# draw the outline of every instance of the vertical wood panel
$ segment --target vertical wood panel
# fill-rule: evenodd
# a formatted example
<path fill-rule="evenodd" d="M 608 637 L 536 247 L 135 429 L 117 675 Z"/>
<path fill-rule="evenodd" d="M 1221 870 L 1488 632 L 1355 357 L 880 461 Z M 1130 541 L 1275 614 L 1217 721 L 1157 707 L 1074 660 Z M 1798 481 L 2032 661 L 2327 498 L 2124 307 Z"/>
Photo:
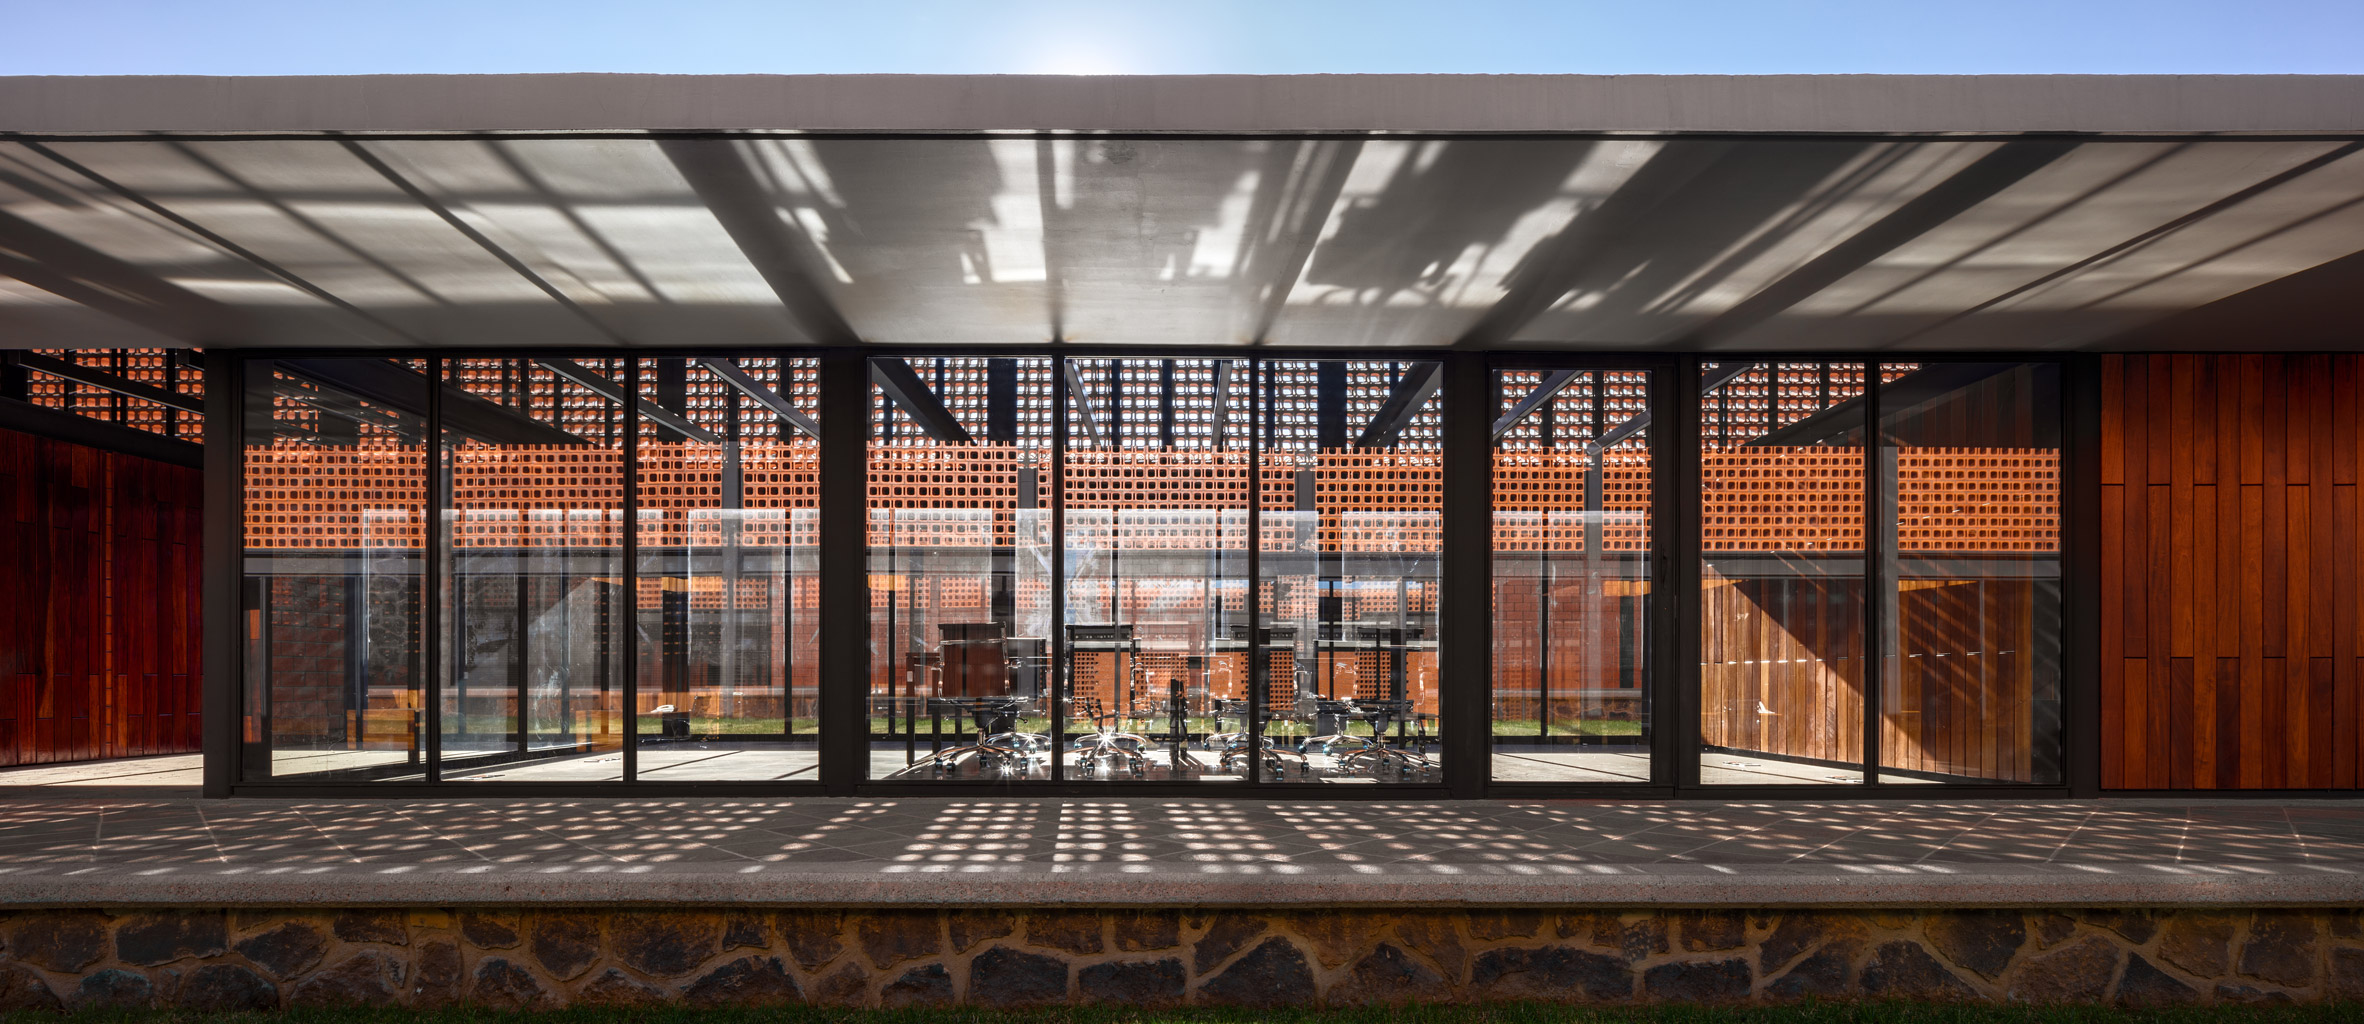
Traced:
<path fill-rule="evenodd" d="M 2355 553 L 2357 543 L 2355 486 L 2351 485 L 2331 486 L 2333 511 L 2332 551 L 2329 565 L 2333 576 L 2329 602 L 2332 606 L 2332 758 L 2330 787 L 2351 788 L 2356 785 L 2357 712 L 2354 630 L 2346 626 L 2357 616 L 2357 579 Z"/>
<path fill-rule="evenodd" d="M 2357 788 L 2364 781 L 2364 539 L 2356 488 L 2364 473 L 2358 405 L 2364 385 L 2364 355 L 2238 355 L 2111 356 L 2103 360 L 2101 622 L 2103 785 L 2107 788 Z"/>
<path fill-rule="evenodd" d="M 2128 359 L 2122 409 L 2128 443 L 2125 466 L 2123 519 L 2116 525 L 2123 533 L 2124 556 L 2121 576 L 2123 615 L 2120 625 L 2127 657 L 2138 657 L 2147 651 L 2150 590 L 2148 578 L 2148 457 L 2149 441 L 2147 404 L 2149 359 Z"/>
<path fill-rule="evenodd" d="M 2134 357 L 2108 355 L 2100 360 L 2101 390 L 2099 471 L 2100 567 L 2101 585 L 2097 587 L 2100 633 L 2098 637 L 2102 720 L 2099 739 L 2102 787 L 2114 789 L 2125 788 L 2125 721 L 2123 715 L 2122 675 L 2117 669 L 2124 657 L 2125 589 L 2122 585 L 2126 553 L 2124 472 L 2127 422 L 2124 381 L 2127 367 Z"/>
<path fill-rule="evenodd" d="M 8 495 L 0 521 L 0 564 L 15 567 L 9 586 L 0 588 L 0 766 L 196 751 L 198 747 L 198 708 L 183 695 L 194 686 L 196 562 L 185 554 L 198 543 L 199 472 L 10 431 L 0 431 L 0 491 Z"/>

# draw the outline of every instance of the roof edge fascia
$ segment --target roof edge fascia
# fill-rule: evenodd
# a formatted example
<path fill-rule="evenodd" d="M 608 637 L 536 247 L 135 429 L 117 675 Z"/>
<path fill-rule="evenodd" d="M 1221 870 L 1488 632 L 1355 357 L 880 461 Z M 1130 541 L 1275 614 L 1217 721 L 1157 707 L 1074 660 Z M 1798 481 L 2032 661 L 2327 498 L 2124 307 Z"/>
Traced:
<path fill-rule="evenodd" d="M 1989 134 L 1995 133 L 2268 134 L 2364 132 L 2364 75 L 2008 75 L 1972 76 L 1822 75 L 1214 75 L 1200 76 L 892 75 L 670 75 L 578 74 L 225 77 L 187 76 L 0 76 L 0 131 L 30 134 L 148 133 L 770 131 L 921 133 L 1044 131 L 1175 133 L 1772 133 Z"/>

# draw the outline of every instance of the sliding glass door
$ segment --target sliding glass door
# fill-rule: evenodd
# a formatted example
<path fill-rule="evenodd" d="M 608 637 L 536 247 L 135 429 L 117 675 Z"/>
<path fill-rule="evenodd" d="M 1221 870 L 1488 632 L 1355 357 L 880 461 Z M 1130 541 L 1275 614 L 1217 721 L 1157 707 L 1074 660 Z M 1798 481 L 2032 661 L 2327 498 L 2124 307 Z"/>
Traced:
<path fill-rule="evenodd" d="M 1657 374 L 1648 368 L 1567 367 L 1497 371 L 1490 414 L 1493 451 L 1492 666 L 1490 767 L 1492 782 L 1630 786 L 1654 783 L 1655 599 L 1652 515 L 1656 506 L 1650 401 Z"/>
<path fill-rule="evenodd" d="M 1730 361 L 1703 363 L 1696 409 L 1700 434 L 1699 709 L 1694 752 L 1698 784 L 1708 787 L 2061 783 L 2061 418 L 2059 365 L 2048 362 L 1912 362 Z"/>

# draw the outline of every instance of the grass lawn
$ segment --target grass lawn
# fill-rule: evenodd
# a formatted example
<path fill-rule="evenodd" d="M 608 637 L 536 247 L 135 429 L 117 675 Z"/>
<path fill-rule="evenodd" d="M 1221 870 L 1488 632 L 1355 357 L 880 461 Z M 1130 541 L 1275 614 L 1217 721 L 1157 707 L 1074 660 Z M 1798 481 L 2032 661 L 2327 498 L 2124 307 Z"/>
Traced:
<path fill-rule="evenodd" d="M 1345 1009 L 1194 1009 L 1152 1010 L 1118 1007 L 1055 1008 L 1030 1011 L 998 1011 L 963 1009 L 872 1011 L 800 1007 L 753 1009 L 590 1009 L 529 1013 L 464 1009 L 421 1011 L 375 1008 L 293 1010 L 269 1014 L 205 1014 L 169 1011 L 90 1011 L 63 1015 L 35 1012 L 5 1015 L 8 1022 L 120 1022 L 124 1024 L 186 1024 L 245 1019 L 261 1024 L 735 1024 L 1175 1024 L 2131 1024 L 2203 1024 L 2226 1021 L 2260 1024 L 2323 1024 L 2364 1022 L 2364 1003 L 2301 1007 L 2231 1007 L 2122 1010 L 2097 1007 L 1964 1006 L 1904 1003 L 1827 1003 L 1772 1007 L 1713 1008 L 1682 1005 L 1608 1009 L 1532 1004 Z"/>
<path fill-rule="evenodd" d="M 1599 736 L 1640 737 L 1643 733 L 1643 723 L 1635 720 L 1601 719 L 1578 719 L 1574 720 L 1556 720 L 1551 723 L 1550 735 L 1559 736 Z M 1517 720 L 1494 720 L 1491 726 L 1492 735 L 1512 739 L 1537 736 L 1540 724 L 1534 719 Z"/>

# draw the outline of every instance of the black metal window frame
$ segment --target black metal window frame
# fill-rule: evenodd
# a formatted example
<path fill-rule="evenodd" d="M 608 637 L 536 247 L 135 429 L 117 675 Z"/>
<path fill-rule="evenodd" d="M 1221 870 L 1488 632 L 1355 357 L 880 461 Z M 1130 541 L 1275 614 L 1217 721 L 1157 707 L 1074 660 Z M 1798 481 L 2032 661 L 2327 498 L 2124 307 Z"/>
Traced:
<path fill-rule="evenodd" d="M 2098 497 L 2090 467 L 2098 446 L 2098 372 L 2091 359 L 2041 352 L 1934 352 L 1909 354 L 1754 351 L 1681 356 L 1669 395 L 1677 407 L 1675 437 L 1653 437 L 1653 444 L 1673 444 L 1652 461 L 1673 475 L 1674 498 L 1654 527 L 1673 531 L 1661 548 L 1670 563 L 1660 581 L 1675 595 L 1676 660 L 1653 680 L 1670 697 L 1681 720 L 1670 797 L 1731 800 L 1776 799 L 2053 798 L 2098 796 L 2098 649 L 2084 623 L 2097 621 Z M 1872 548 L 1865 553 L 1863 749 L 1858 763 L 1864 779 L 1858 784 L 1706 785 L 1699 782 L 1702 620 L 1700 614 L 1702 543 L 1702 367 L 1733 363 L 1861 363 L 1865 367 L 1863 512 L 1867 547 L 1889 532 L 1872 528 L 1896 496 L 1882 487 L 1877 465 L 1883 366 L 1899 363 L 2020 363 L 2057 365 L 2060 375 L 2060 472 L 2062 620 L 2060 719 L 2056 739 L 2061 781 L 2021 783 L 1892 783 L 1880 781 L 1880 743 L 1886 659 L 1871 653 L 1883 634 L 1880 568 L 1889 552 Z"/>
<path fill-rule="evenodd" d="M 859 712 L 847 716 L 833 741 L 849 747 L 836 762 L 840 775 L 823 780 L 828 791 L 837 795 L 894 796 L 1006 794 L 1031 796 L 1409 799 L 1484 795 L 1483 767 L 1453 753 L 1458 749 L 1483 750 L 1483 733 L 1474 742 L 1453 733 L 1456 722 L 1473 721 L 1471 708 L 1481 709 L 1486 691 L 1480 676 L 1477 685 L 1441 686 L 1440 726 L 1445 752 L 1440 783 L 1361 785 L 1264 781 L 1260 758 L 1248 758 L 1248 775 L 1238 782 L 1090 781 L 1067 778 L 1057 758 L 1047 779 L 920 781 L 867 779 L 868 720 Z M 1483 444 L 1485 422 L 1480 404 L 1469 401 L 1471 416 L 1456 418 L 1455 383 L 1484 385 L 1484 363 L 1465 354 L 1424 350 L 1392 350 L 1348 360 L 1335 350 L 1107 347 L 993 348 L 946 346 L 891 350 L 866 349 L 851 353 L 857 367 L 871 357 L 977 357 L 1029 359 L 1230 360 L 1245 364 L 1257 423 L 1273 411 L 1273 389 L 1265 385 L 1265 370 L 1276 361 L 1444 363 L 1443 445 L 1448 454 L 1442 490 L 1449 510 L 1457 494 L 1484 493 L 1460 479 L 1452 453 L 1457 431 L 1475 423 L 1475 436 Z M 1456 611 L 1483 607 L 1488 538 L 1479 532 L 1476 574 L 1467 573 L 1471 553 L 1455 549 L 1454 513 L 1444 511 L 1439 597 L 1440 663 L 1445 643 L 1459 648 L 1458 637 L 1485 626 Z M 1070 382 L 1065 372 L 1050 373 L 1051 403 L 1048 504 L 1053 536 L 1064 536 L 1066 455 Z M 845 457 L 860 467 L 852 486 L 834 486 L 825 458 L 821 499 L 825 510 L 837 499 L 854 505 L 837 514 L 849 521 L 866 522 L 866 450 L 858 447 Z M 859 706 L 868 695 L 867 646 L 860 665 L 844 666 L 851 679 L 835 679 L 824 662 L 824 688 L 836 682 L 842 703 Z M 1250 659 L 1250 706 L 1262 706 L 1271 684 L 1263 658 Z M 1250 485 L 1246 524 L 1251 538 L 1260 535 L 1262 490 Z M 1054 673 L 1068 672 L 1065 636 L 1053 631 L 1050 660 Z M 839 597 L 823 583 L 833 602 L 868 609 L 868 596 L 856 587 Z M 1246 579 L 1260 580 L 1261 544 L 1250 542 L 1246 554 Z M 868 410 L 868 373 L 857 372 L 862 395 L 839 398 L 851 408 Z M 1264 429 L 1248 430 L 1250 465 L 1261 462 Z M 1065 545 L 1051 546 L 1052 578 L 1064 579 Z M 1248 586 L 1248 621 L 1260 622 L 1259 587 Z M 1063 750 L 1063 715 L 1052 714 L 1052 745 Z M 1062 618 L 1066 588 L 1053 586 L 1053 619 Z M 1253 714 L 1248 720 L 1251 748 L 1261 737 L 1263 723 Z M 822 383 L 825 415 L 832 380 L 825 361 Z M 1473 604 L 1465 593 L 1473 582 L 1481 600 Z M 1055 676 L 1051 688 L 1056 701 L 1063 679 Z M 822 743 L 828 751 L 834 736 L 825 730 Z M 832 520 L 823 512 L 824 534 Z M 859 636 L 869 636 L 865 618 Z"/>
<path fill-rule="evenodd" d="M 626 780 L 591 782 L 332 782 L 241 778 L 242 644 L 205 643 L 205 795 L 351 796 L 812 796 L 980 795 L 1371 799 L 1546 797 L 1673 799 L 2012 797 L 2099 796 L 2097 623 L 2098 501 L 2092 474 L 2098 437 L 2098 359 L 2039 352 L 1921 353 L 1887 362 L 2054 362 L 2062 365 L 2063 784 L 1882 785 L 1872 773 L 1864 785 L 1698 786 L 1699 671 L 1700 475 L 1697 458 L 1701 405 L 1677 397 L 1697 391 L 1704 363 L 1861 361 L 1876 380 L 1878 356 L 1844 352 L 1644 355 L 1541 345 L 1512 350 L 1385 350 L 1384 361 L 1443 363 L 1441 557 L 1439 596 L 1440 666 L 1452 666 L 1439 698 L 1444 760 L 1442 784 L 1387 784 L 1015 781 L 988 783 L 867 780 L 869 636 L 866 545 L 820 543 L 820 761 L 817 780 L 789 782 L 644 782 L 633 778 L 637 674 L 626 650 Z M 1490 432 L 1496 375 L 1504 369 L 1650 369 L 1653 429 L 1652 590 L 1675 598 L 1653 603 L 1650 621 L 1652 781 L 1647 785 L 1493 782 L 1490 775 L 1492 493 Z M 702 357 L 818 358 L 820 421 L 867 425 L 871 398 L 867 360 L 874 356 L 1248 360 L 1258 370 L 1265 361 L 1341 359 L 1337 349 L 1055 346 L 1008 348 L 958 345 L 902 348 L 748 348 L 540 350 L 210 350 L 205 353 L 205 629 L 208 641 L 236 638 L 243 578 L 243 367 L 251 360 L 310 357 L 448 360 L 577 357 L 639 360 Z M 820 444 L 820 536 L 867 536 L 867 429 L 826 431 Z M 637 460 L 627 453 L 622 484 L 627 520 L 637 499 Z M 431 390 L 428 437 L 440 437 L 440 406 Z M 1867 686 L 1866 723 L 1877 726 L 1877 686 Z M 631 530 L 625 530 L 625 569 L 636 576 Z M 640 416 L 638 388 L 629 388 L 628 423 Z M 1876 740 L 1867 739 L 1866 764 L 1877 763 Z M 440 531 L 430 530 L 429 572 Z M 423 627 L 422 643 L 433 643 L 438 629 Z M 1065 416 L 1054 416 L 1054 430 L 1064 438 Z M 1876 424 L 1876 397 L 1865 412 Z"/>
<path fill-rule="evenodd" d="M 451 504 L 442 388 L 426 388 L 424 423 L 426 528 L 421 557 L 421 613 L 417 621 L 423 661 L 421 747 L 424 781 L 391 782 L 293 777 L 251 777 L 244 735 L 245 644 L 234 642 L 245 602 L 244 535 L 244 437 L 250 368 L 285 358 L 425 360 L 428 380 L 442 381 L 454 362 L 496 359 L 608 359 L 623 363 L 621 416 L 625 424 L 638 424 L 644 415 L 640 373 L 646 361 L 668 358 L 736 358 L 813 359 L 813 350 L 703 348 L 691 351 L 543 350 L 327 350 L 212 351 L 205 362 L 205 628 L 208 641 L 203 654 L 206 678 L 222 681 L 205 689 L 204 791 L 207 796 L 447 796 L 457 793 L 495 797 L 630 795 L 819 795 L 821 781 L 711 781 L 648 783 L 639 781 L 638 630 L 619 629 L 624 738 L 620 779 L 579 782 L 445 781 L 440 758 L 444 676 L 439 658 L 447 606 L 440 593 L 450 552 L 450 535 L 435 511 Z M 628 594 L 642 573 L 638 558 L 639 429 L 622 432 L 619 559 Z M 824 599 L 821 619 L 822 737 L 828 737 L 831 604 Z"/>

